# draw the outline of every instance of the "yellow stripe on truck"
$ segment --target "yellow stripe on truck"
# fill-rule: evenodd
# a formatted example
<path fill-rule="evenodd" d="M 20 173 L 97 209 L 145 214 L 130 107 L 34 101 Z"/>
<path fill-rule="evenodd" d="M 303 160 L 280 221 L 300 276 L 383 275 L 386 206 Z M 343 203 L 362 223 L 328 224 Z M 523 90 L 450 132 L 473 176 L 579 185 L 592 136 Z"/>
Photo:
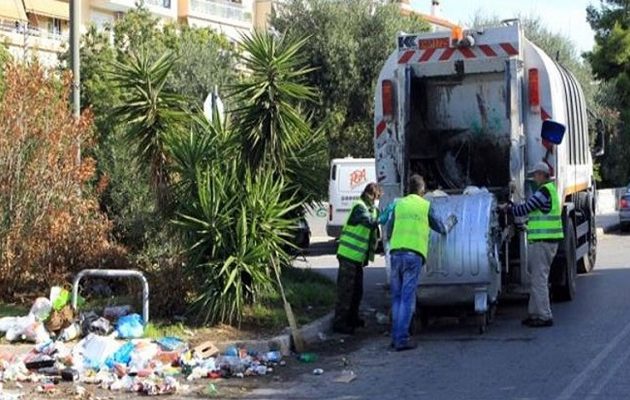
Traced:
<path fill-rule="evenodd" d="M 572 194 L 586 190 L 588 188 L 588 184 L 586 183 L 583 183 L 575 185 L 565 188 L 563 198 Z"/>

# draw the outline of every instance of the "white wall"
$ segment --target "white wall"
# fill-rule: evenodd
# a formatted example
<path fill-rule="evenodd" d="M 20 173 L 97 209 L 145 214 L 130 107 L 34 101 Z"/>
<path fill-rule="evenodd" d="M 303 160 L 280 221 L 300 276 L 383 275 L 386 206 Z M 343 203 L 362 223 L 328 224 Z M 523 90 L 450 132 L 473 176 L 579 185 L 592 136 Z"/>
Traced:
<path fill-rule="evenodd" d="M 610 189 L 604 189 L 598 190 L 597 214 L 606 214 L 613 213 L 617 211 L 619 207 L 619 200 L 621 196 L 626 192 L 626 188 L 614 188 Z"/>

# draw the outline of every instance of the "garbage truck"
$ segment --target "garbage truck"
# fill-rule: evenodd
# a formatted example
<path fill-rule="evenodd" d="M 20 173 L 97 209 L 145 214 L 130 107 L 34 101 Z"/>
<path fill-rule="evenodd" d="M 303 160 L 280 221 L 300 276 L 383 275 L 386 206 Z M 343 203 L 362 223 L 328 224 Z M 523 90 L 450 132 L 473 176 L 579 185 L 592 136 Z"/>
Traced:
<path fill-rule="evenodd" d="M 457 305 L 467 307 L 477 315 L 479 329 L 483 331 L 493 314 L 500 295 L 528 293 L 527 252 L 528 240 L 525 220 L 513 221 L 499 210 L 498 204 L 524 201 L 536 189 L 526 172 L 541 160 L 549 165 L 563 206 L 564 237 L 553 263 L 550 278 L 553 300 L 568 301 L 576 297 L 576 273 L 589 273 L 595 265 L 597 242 L 595 218 L 596 192 L 592 159 L 604 153 L 603 124 L 588 111 L 582 89 L 571 72 L 525 37 L 518 19 L 483 29 L 455 28 L 451 31 L 398 35 L 395 48 L 380 72 L 375 92 L 374 135 L 377 180 L 384 192 L 379 206 L 383 209 L 406 192 L 406 182 L 413 173 L 423 176 L 430 191 L 432 204 L 438 215 L 455 214 L 460 221 L 447 237 L 432 232 L 429 254 L 421 275 L 418 299 L 420 310 Z M 563 125 L 566 130 L 560 145 L 541 138 L 543 122 L 548 120 Z"/>

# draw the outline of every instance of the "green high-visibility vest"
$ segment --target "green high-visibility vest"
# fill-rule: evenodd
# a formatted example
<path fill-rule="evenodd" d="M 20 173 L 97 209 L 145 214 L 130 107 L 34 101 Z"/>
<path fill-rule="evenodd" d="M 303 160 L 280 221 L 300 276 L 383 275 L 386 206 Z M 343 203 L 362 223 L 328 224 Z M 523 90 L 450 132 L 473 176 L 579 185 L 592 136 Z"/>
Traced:
<path fill-rule="evenodd" d="M 564 236 L 562 218 L 562 211 L 559 198 L 557 191 L 556 186 L 552 181 L 542 185 L 549 192 L 551 200 L 551 209 L 549 213 L 545 214 L 538 210 L 530 213 L 528 223 L 528 240 L 534 241 L 547 240 L 562 240 Z"/>
<path fill-rule="evenodd" d="M 375 252 L 376 242 L 376 236 L 374 230 L 362 224 L 350 225 L 349 220 L 357 207 L 368 209 L 368 207 L 363 200 L 359 200 L 354 203 L 343 227 L 338 246 L 337 255 L 358 263 L 363 264 L 367 261 L 373 261 Z M 373 209 L 371 213 L 373 219 L 377 218 L 376 209 Z"/>
<path fill-rule="evenodd" d="M 419 253 L 426 259 L 428 252 L 430 233 L 429 217 L 430 203 L 418 195 L 411 194 L 398 201 L 394 207 L 394 225 L 390 245 L 391 251 L 398 250 L 410 250 Z"/>

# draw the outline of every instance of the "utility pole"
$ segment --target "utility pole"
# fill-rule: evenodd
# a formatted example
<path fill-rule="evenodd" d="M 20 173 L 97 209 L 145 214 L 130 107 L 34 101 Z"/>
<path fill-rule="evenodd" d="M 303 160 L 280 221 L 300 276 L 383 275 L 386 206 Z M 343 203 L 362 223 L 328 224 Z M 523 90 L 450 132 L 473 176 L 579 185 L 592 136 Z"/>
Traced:
<path fill-rule="evenodd" d="M 70 0 L 70 47 L 72 70 L 72 98 L 73 116 L 78 120 L 80 116 L 80 62 L 79 49 L 80 27 L 80 4 L 81 0 Z M 77 164 L 81 164 L 81 144 L 78 142 L 77 151 Z"/>

